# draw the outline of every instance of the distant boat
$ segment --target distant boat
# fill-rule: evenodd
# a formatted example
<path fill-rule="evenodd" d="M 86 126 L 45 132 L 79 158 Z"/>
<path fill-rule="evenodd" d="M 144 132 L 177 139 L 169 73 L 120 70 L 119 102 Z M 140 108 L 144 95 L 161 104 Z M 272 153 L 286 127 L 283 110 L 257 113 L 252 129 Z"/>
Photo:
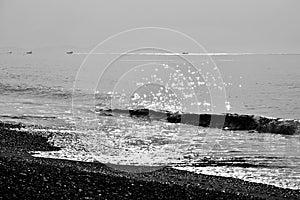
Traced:
<path fill-rule="evenodd" d="M 75 52 L 71 51 L 67 51 L 66 54 L 73 54 Z"/>
<path fill-rule="evenodd" d="M 30 51 L 27 51 L 26 54 L 32 54 L 34 52 Z"/>
<path fill-rule="evenodd" d="M 11 54 L 12 54 L 12 51 L 10 51 L 6 53 Z"/>
<path fill-rule="evenodd" d="M 190 54 L 187 52 L 182 52 L 182 54 Z"/>

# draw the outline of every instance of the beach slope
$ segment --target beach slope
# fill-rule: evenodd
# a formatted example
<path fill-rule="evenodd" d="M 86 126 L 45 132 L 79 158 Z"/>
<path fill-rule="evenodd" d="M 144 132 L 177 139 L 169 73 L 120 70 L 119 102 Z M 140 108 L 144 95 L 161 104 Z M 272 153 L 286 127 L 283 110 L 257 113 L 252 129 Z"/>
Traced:
<path fill-rule="evenodd" d="M 145 173 L 133 173 L 116 170 L 101 163 L 92 163 L 53 159 L 39 158 L 32 157 L 29 152 L 32 151 L 51 151 L 60 149 L 49 144 L 46 137 L 42 135 L 35 135 L 31 133 L 13 130 L 23 125 L 18 124 L 0 123 L 0 199 L 111 199 L 300 199 L 300 191 L 288 189 L 284 189 L 267 185 L 247 182 L 237 179 L 203 175 L 173 169 L 166 167 L 158 170 Z M 128 171 L 132 171 L 130 166 L 128 166 Z"/>

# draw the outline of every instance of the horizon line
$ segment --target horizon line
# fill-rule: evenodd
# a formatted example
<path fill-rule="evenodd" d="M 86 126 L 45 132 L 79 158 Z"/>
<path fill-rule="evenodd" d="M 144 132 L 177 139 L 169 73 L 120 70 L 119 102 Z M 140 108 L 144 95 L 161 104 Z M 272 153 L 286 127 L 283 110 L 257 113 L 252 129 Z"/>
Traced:
<path fill-rule="evenodd" d="M 204 55 L 211 56 L 225 56 L 244 55 L 300 55 L 300 53 L 252 53 L 248 52 L 238 53 L 227 53 L 223 52 L 211 53 L 190 53 L 186 52 L 180 53 L 125 53 L 89 53 L 81 52 L 75 53 L 75 52 L 71 54 L 80 55 L 154 55 L 161 56 L 165 55 L 170 56 L 206 56 Z"/>

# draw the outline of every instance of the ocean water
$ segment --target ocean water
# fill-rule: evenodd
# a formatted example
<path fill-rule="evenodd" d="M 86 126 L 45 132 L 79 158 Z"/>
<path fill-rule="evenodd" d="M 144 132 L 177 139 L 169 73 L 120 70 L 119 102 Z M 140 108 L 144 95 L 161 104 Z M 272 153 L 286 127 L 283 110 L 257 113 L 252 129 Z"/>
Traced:
<path fill-rule="evenodd" d="M 91 162 L 96 161 L 120 164 L 160 166 L 170 165 L 179 169 L 208 174 L 233 177 L 255 182 L 260 182 L 293 189 L 300 189 L 300 134 L 285 135 L 244 131 L 226 131 L 179 124 L 173 124 L 162 121 L 153 121 L 134 119 L 125 114 L 114 114 L 114 116 L 99 116 L 96 110 L 103 107 L 107 108 L 112 107 L 126 109 L 142 105 L 161 110 L 181 110 L 186 104 L 188 112 L 193 112 L 195 108 L 188 100 L 194 94 L 188 89 L 181 89 L 184 98 L 177 98 L 175 89 L 168 92 L 161 88 L 161 84 L 150 84 L 152 80 L 158 81 L 163 77 L 168 78 L 172 73 L 172 79 L 177 80 L 181 76 L 176 76 L 166 66 L 178 63 L 180 68 L 183 63 L 171 57 L 165 58 L 158 57 L 150 58 L 151 64 L 136 68 L 141 71 L 130 70 L 122 72 L 117 69 L 128 66 L 140 66 L 140 60 L 146 61 L 150 56 L 143 56 L 133 55 L 120 60 L 110 74 L 97 82 L 96 87 L 77 72 L 85 59 L 85 55 L 77 54 L 68 55 L 63 52 L 47 53 L 37 51 L 32 54 L 25 54 L 21 52 L 10 54 L 0 53 L 0 119 L 4 121 L 17 121 L 29 124 L 39 125 L 46 128 L 28 128 L 29 131 L 54 133 L 52 140 L 56 146 L 65 147 L 59 152 L 36 152 L 36 156 L 81 160 Z M 219 55 L 211 57 L 218 68 L 225 88 L 221 91 L 225 95 L 225 111 L 230 113 L 251 114 L 287 119 L 300 119 L 300 55 Z M 211 112 L 210 91 L 203 82 L 207 80 L 203 76 L 199 78 L 199 91 L 197 102 L 197 112 Z M 82 74 L 88 77 L 99 76 L 99 71 L 103 70 L 103 66 L 96 62 L 92 64 L 98 70 Z M 143 102 L 136 99 L 135 94 L 142 96 L 152 92 L 156 93 L 155 97 L 149 99 L 145 97 Z M 114 93 L 110 91 L 113 84 L 115 91 L 121 91 L 131 87 L 133 93 Z M 162 68 L 155 68 L 158 59 Z M 122 77 L 122 80 L 115 80 L 116 77 Z M 115 76 L 121 72 L 124 76 Z M 190 69 L 189 74 L 196 74 Z M 79 86 L 74 88 L 74 82 Z M 148 85 L 143 88 L 143 83 Z M 137 87 L 136 91 L 132 87 Z"/>

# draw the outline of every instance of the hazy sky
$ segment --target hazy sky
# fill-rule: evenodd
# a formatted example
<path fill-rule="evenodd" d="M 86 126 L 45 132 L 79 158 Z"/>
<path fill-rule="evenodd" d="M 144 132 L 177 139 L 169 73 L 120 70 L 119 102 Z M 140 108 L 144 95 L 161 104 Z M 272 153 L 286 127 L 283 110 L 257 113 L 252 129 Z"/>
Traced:
<path fill-rule="evenodd" d="M 109 36 L 126 29 L 147 26 L 157 26 L 175 29 L 187 33 L 206 47 L 208 51 L 217 52 L 300 52 L 300 0 L 206 0 L 185 1 L 169 0 L 121 0 L 117 1 L 111 0 L 104 1 L 98 0 L 83 0 L 79 1 L 73 0 L 0 0 L 0 46 L 14 46 L 26 48 L 34 48 L 50 46 L 70 45 L 86 47 L 95 45 Z"/>

